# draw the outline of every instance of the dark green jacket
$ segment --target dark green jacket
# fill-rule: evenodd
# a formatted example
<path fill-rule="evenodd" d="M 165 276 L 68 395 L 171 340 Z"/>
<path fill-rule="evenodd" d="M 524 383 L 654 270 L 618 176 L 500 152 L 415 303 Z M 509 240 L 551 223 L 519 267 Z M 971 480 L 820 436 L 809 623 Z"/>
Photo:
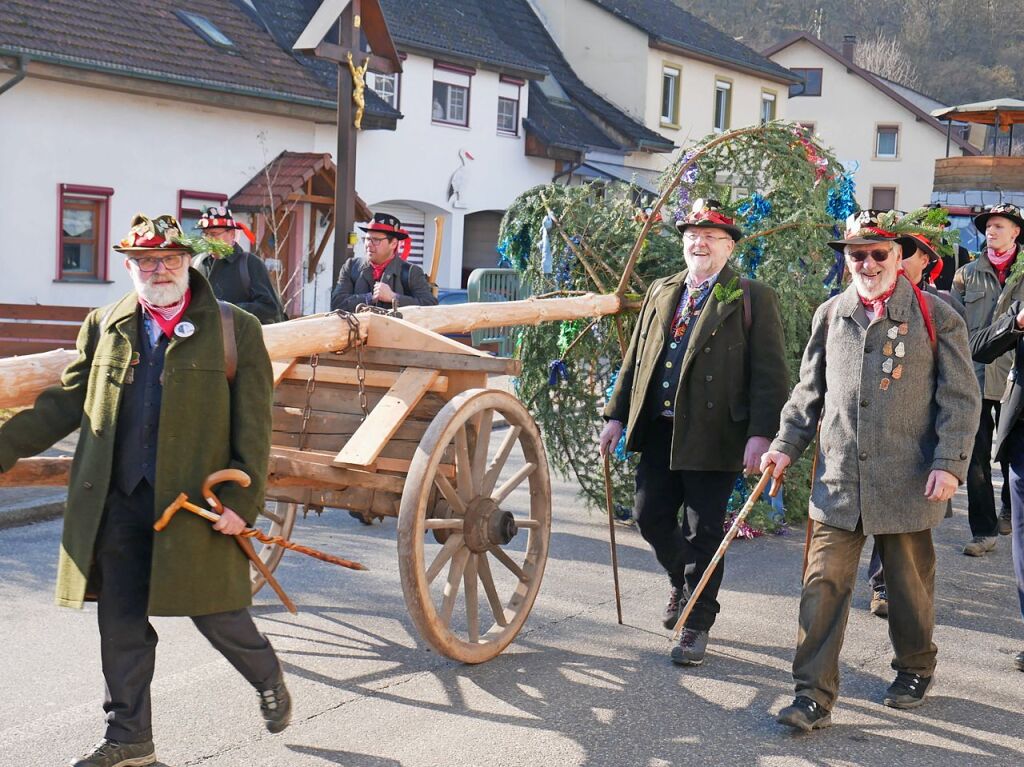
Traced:
<path fill-rule="evenodd" d="M 691 331 L 675 396 L 671 469 L 682 470 L 737 471 L 742 469 L 745 443 L 752 436 L 774 437 L 778 429 L 780 412 L 788 393 L 788 375 L 784 355 L 783 332 L 777 295 L 769 286 L 748 280 L 751 313 L 749 331 L 744 327 L 743 299 L 722 303 L 712 293 Z M 685 284 L 685 271 L 655 282 L 646 293 L 632 338 L 604 416 L 627 423 L 627 449 L 642 451 L 648 416 L 642 409 Z M 737 275 L 727 264 L 715 284 L 725 286 Z"/>
<path fill-rule="evenodd" d="M 154 519 L 182 492 L 202 506 L 201 484 L 209 472 L 228 467 L 247 471 L 253 481 L 248 489 L 227 483 L 216 490 L 223 503 L 251 523 L 263 505 L 271 432 L 272 372 L 258 320 L 240 309 L 233 309 L 238 357 L 236 378 L 230 387 L 225 376 L 223 341 L 217 304 L 204 277 L 190 269 L 192 300 L 183 317 L 196 327 L 191 338 L 172 337 L 166 351 L 158 440 Z M 59 606 L 81 607 L 84 598 L 97 533 L 111 481 L 117 415 L 133 349 L 138 348 L 138 301 L 133 291 L 111 307 L 96 309 L 85 320 L 77 340 L 78 357 L 63 372 L 60 384 L 41 393 L 32 407 L 13 416 L 0 430 L 0 471 L 9 470 L 18 459 L 36 454 L 81 427 L 71 472 L 55 596 Z M 251 603 L 248 563 L 233 539 L 212 530 L 210 523 L 186 511 L 180 511 L 165 531 L 155 534 L 149 608 L 151 615 L 199 615 L 242 608 Z"/>

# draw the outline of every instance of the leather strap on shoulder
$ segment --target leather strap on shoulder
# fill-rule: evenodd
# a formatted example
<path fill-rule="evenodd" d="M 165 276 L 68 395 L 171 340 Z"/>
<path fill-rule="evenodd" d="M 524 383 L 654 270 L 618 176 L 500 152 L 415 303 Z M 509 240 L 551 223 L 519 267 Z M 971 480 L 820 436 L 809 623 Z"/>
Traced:
<path fill-rule="evenodd" d="M 237 370 L 238 359 L 233 310 L 231 304 L 218 300 L 224 351 L 225 373 L 229 385 L 233 383 Z"/>

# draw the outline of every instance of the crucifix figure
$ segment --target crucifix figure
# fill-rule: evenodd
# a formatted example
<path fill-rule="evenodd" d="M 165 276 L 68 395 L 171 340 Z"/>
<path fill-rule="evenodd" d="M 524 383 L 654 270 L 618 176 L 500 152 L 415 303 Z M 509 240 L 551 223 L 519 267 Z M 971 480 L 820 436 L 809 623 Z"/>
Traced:
<path fill-rule="evenodd" d="M 364 95 L 365 85 L 365 76 L 370 60 L 368 56 L 361 67 L 355 65 L 353 61 L 352 52 L 347 52 L 347 61 L 351 73 L 353 93 L 352 99 L 356 107 L 356 111 L 353 121 L 353 125 L 356 130 L 361 130 L 361 125 L 365 107 L 365 99 Z"/>

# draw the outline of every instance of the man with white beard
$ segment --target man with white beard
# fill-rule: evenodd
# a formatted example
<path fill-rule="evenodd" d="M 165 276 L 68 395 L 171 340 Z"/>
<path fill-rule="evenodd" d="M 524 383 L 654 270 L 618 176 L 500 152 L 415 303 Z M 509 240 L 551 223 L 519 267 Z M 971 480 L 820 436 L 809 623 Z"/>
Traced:
<path fill-rule="evenodd" d="M 828 726 L 839 689 L 839 657 L 865 536 L 874 535 L 884 570 L 889 602 L 889 631 L 895 654 L 890 665 L 898 673 L 881 700 L 887 707 L 912 708 L 921 705 L 932 680 L 937 650 L 933 640 L 935 555 L 931 531 L 945 516 L 948 501 L 965 478 L 981 402 L 968 349 L 965 323 L 946 302 L 921 292 L 900 270 L 901 258 L 915 253 L 916 239 L 900 232 L 895 212 L 865 211 L 849 218 L 845 238 L 828 244 L 844 254 L 852 285 L 816 310 L 801 366 L 800 379 L 782 411 L 779 433 L 761 460 L 762 471 L 770 466 L 778 478 L 814 439 L 819 425 L 818 456 L 809 509 L 813 525 L 800 603 L 798 644 L 793 665 L 796 699 L 777 716 L 780 723 L 806 731 Z"/>
<path fill-rule="evenodd" d="M 64 371 L 60 384 L 43 391 L 31 408 L 15 415 L 0 430 L 0 471 L 9 470 L 18 459 L 41 452 L 79 427 L 80 433 L 70 478 L 56 589 L 57 605 L 80 608 L 85 600 L 96 599 L 105 690 L 106 734 L 91 752 L 71 763 L 75 767 L 117 767 L 155 763 L 150 701 L 157 637 L 148 616 L 187 616 L 257 691 L 267 730 L 280 733 L 290 722 L 291 702 L 275 652 L 248 614 L 251 597 L 248 562 L 232 537 L 254 522 L 263 506 L 271 430 L 272 373 L 259 322 L 251 314 L 216 300 L 208 282 L 188 265 L 190 253 L 173 216 L 149 219 L 139 214 L 118 246 L 135 289 L 114 304 L 91 312 L 77 339 L 78 358 Z M 154 536 L 153 523 L 182 491 L 198 501 L 205 477 L 223 468 L 241 469 L 253 479 L 249 487 L 225 483 L 217 493 L 226 508 L 215 525 L 188 514 L 178 514 L 165 530 Z"/>

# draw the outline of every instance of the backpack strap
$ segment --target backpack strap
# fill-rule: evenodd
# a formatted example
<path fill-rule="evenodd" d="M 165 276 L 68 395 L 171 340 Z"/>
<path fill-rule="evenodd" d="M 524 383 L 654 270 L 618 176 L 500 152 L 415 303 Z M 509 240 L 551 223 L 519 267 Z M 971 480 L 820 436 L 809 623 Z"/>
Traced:
<path fill-rule="evenodd" d="M 244 294 L 248 301 L 251 287 L 251 279 L 248 260 L 249 254 L 243 252 L 239 260 L 239 273 L 241 285 Z"/>
<path fill-rule="evenodd" d="M 402 287 L 403 295 L 407 296 L 411 295 L 409 284 L 411 269 L 411 264 L 407 261 L 401 261 L 401 271 L 400 278 Z"/>
<path fill-rule="evenodd" d="M 230 303 L 218 300 L 224 351 L 225 373 L 229 385 L 233 384 L 237 370 L 238 358 L 233 309 Z"/>

